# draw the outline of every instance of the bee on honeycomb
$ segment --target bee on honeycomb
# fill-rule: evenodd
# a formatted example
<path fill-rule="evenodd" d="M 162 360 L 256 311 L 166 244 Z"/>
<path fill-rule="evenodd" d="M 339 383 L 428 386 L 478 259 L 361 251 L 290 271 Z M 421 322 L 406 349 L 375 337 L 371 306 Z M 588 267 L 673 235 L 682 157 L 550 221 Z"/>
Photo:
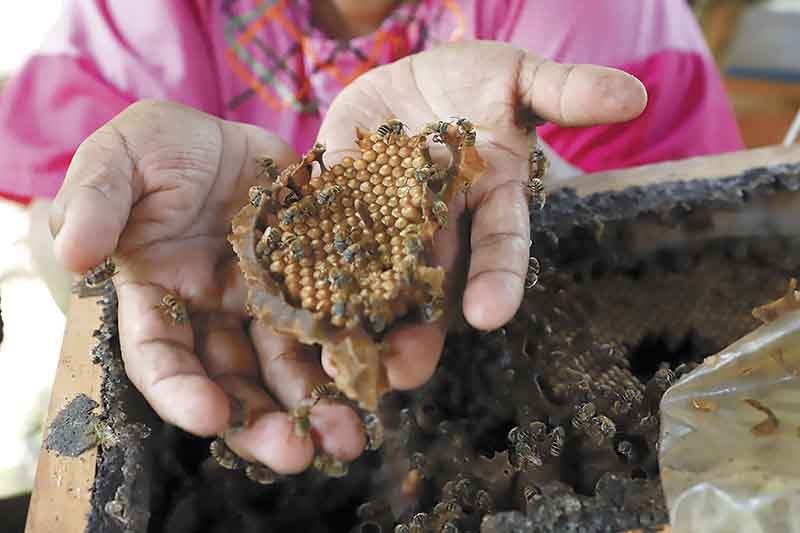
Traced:
<path fill-rule="evenodd" d="M 475 129 L 468 120 L 440 121 L 423 126 L 421 133 L 414 135 L 397 119 L 391 119 L 372 132 L 357 128 L 355 142 L 360 154 L 326 166 L 323 162 L 324 145 L 318 144 L 298 162 L 264 177 L 251 189 L 250 200 L 234 218 L 230 239 L 249 285 L 249 308 L 254 317 L 282 333 L 294 336 L 302 343 L 323 345 L 331 352 L 338 389 L 365 410 L 374 411 L 380 394 L 389 388 L 381 360 L 381 339 L 397 320 L 436 321 L 444 312 L 444 270 L 431 265 L 428 253 L 435 234 L 449 223 L 449 204 L 456 194 L 466 191 L 487 169 L 475 146 Z M 429 136 L 449 150 L 452 158 L 447 168 L 434 164 L 429 151 Z"/>

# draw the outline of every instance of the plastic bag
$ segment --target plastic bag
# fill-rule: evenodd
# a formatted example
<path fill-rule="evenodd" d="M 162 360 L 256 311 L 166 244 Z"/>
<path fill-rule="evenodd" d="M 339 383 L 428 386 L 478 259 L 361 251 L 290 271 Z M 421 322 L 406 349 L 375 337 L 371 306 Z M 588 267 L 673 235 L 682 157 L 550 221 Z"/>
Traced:
<path fill-rule="evenodd" d="M 800 295 L 793 284 L 784 298 L 755 310 L 753 314 L 767 323 L 710 358 L 667 391 L 662 400 L 661 444 L 659 454 L 663 487 L 667 500 L 673 533 L 800 532 L 800 309 Z"/>

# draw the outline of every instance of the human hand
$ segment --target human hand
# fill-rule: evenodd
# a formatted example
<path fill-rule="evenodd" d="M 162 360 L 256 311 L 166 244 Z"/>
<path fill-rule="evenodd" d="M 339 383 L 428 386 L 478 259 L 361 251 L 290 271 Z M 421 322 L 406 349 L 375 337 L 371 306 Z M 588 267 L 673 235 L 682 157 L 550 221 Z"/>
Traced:
<path fill-rule="evenodd" d="M 247 192 L 259 174 L 255 158 L 268 154 L 282 167 L 296 160 L 296 154 L 281 140 L 252 126 L 229 122 L 171 103 L 141 102 L 130 107 L 93 134 L 79 147 L 50 213 L 56 255 L 71 272 L 83 272 L 112 256 L 120 272 L 113 278 L 118 295 L 119 336 L 127 375 L 155 410 L 166 421 L 201 437 L 226 433 L 235 416 L 228 394 L 244 402 L 253 419 L 244 430 L 227 433 L 226 442 L 243 459 L 264 464 L 283 475 L 306 469 L 316 450 L 348 462 L 362 452 L 365 441 L 360 419 L 350 407 L 323 402 L 315 407 L 311 417 L 312 439 L 297 437 L 285 411 L 295 405 L 318 385 L 329 382 L 313 353 L 304 348 L 284 358 L 286 339 L 268 333 L 260 323 L 246 323 L 245 308 L 246 289 L 235 256 L 227 240 L 232 216 L 247 202 Z M 176 294 L 188 304 L 190 323 L 174 325 L 163 317 L 158 307 L 167 291 Z"/>
<path fill-rule="evenodd" d="M 456 198 L 448 213 L 453 221 L 466 211 L 471 215 L 471 230 L 465 243 L 458 224 L 451 224 L 436 236 L 433 261 L 446 269 L 449 279 L 461 279 L 466 268 L 466 287 L 463 294 L 463 313 L 470 325 L 483 330 L 497 329 L 511 319 L 521 302 L 529 260 L 529 213 L 524 184 L 528 181 L 528 159 L 534 140 L 531 130 L 538 117 L 565 126 L 585 126 L 630 120 L 643 112 L 647 98 L 643 85 L 633 77 L 618 70 L 586 65 L 560 65 L 502 43 L 478 41 L 448 45 L 405 58 L 392 64 L 369 71 L 344 90 L 333 103 L 319 132 L 319 140 L 327 145 L 326 157 L 330 162 L 355 152 L 353 142 L 355 126 L 371 129 L 390 118 L 400 118 L 414 133 L 428 122 L 466 116 L 476 127 L 478 151 L 489 165 L 489 170 L 467 193 Z M 405 325 L 388 334 L 385 363 L 391 387 L 408 390 L 424 383 L 433 373 L 444 343 L 445 325 L 443 321 L 430 325 Z M 322 362 L 330 374 L 334 369 L 325 353 Z M 454 284 L 450 290 L 462 289 Z"/>

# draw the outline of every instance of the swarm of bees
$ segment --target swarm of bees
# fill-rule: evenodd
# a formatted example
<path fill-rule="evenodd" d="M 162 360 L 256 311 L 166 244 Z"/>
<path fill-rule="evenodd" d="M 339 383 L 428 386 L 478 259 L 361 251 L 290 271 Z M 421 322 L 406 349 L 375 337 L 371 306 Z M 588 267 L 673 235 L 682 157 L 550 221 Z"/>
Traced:
<path fill-rule="evenodd" d="M 375 391 L 360 393 L 356 388 L 378 387 L 381 373 L 378 357 L 382 337 L 399 318 L 438 321 L 444 314 L 444 271 L 430 264 L 428 255 L 434 235 L 449 224 L 451 199 L 468 188 L 487 168 L 475 149 L 476 130 L 469 120 L 461 118 L 426 124 L 419 134 L 412 135 L 398 118 L 389 120 L 372 132 L 357 128 L 356 141 L 361 157 L 346 157 L 330 167 L 323 163 L 324 145 L 318 144 L 297 162 L 279 171 L 273 159 L 266 157 L 258 160 L 259 181 L 250 191 L 249 202 L 234 219 L 231 240 L 251 287 L 251 313 L 303 342 L 329 345 L 337 371 L 337 384 L 346 395 L 371 410 Z M 446 145 L 453 157 L 448 168 L 442 168 L 431 160 L 429 139 Z M 270 294 L 269 304 L 257 296 L 258 290 Z M 352 348 L 356 338 L 360 349 Z"/>

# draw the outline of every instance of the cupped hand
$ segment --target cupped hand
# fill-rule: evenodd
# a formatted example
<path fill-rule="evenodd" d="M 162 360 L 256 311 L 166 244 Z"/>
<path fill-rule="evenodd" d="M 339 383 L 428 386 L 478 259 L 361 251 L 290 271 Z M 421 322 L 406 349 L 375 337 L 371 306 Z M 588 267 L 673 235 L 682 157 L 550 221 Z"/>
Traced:
<path fill-rule="evenodd" d="M 83 272 L 111 256 L 120 271 L 113 279 L 118 295 L 119 336 L 126 373 L 162 419 L 199 436 L 226 434 L 227 444 L 240 456 L 286 474 L 305 470 L 317 451 L 347 461 L 361 453 L 365 440 L 359 417 L 347 406 L 324 403 L 314 407 L 311 438 L 298 438 L 286 412 L 319 385 L 329 382 L 319 363 L 319 356 L 308 349 L 295 350 L 287 339 L 270 334 L 262 325 L 245 320 L 246 289 L 233 252 L 227 240 L 232 216 L 247 202 L 247 192 L 260 173 L 256 158 L 269 154 L 282 167 L 296 160 L 296 154 L 283 141 L 252 126 L 224 121 L 175 104 L 145 101 L 134 104 L 90 136 L 77 151 L 52 208 L 50 220 L 58 258 L 73 272 Z M 161 299 L 170 292 L 188 304 L 189 323 L 175 324 L 160 310 Z M 244 404 L 249 423 L 241 431 L 226 431 L 234 424 L 241 425 L 239 404 Z"/>
<path fill-rule="evenodd" d="M 445 268 L 451 280 L 466 279 L 465 287 L 453 283 L 450 290 L 465 291 L 451 300 L 462 301 L 463 315 L 473 327 L 484 330 L 496 329 L 511 319 L 521 303 L 530 254 L 529 211 L 525 185 L 528 181 L 528 159 L 534 144 L 533 126 L 542 119 L 566 126 L 585 126 L 631 120 L 643 111 L 647 99 L 644 87 L 636 78 L 618 70 L 595 66 L 558 64 L 502 43 L 479 41 L 449 45 L 411 56 L 364 74 L 335 99 L 322 125 L 318 139 L 326 144 L 331 161 L 353 151 L 354 126 L 371 129 L 390 118 L 399 118 L 415 133 L 426 123 L 466 116 L 477 128 L 477 149 L 488 164 L 488 172 L 464 195 L 458 196 L 448 212 L 454 221 L 467 211 L 472 224 L 465 236 L 457 223 L 436 235 L 433 261 Z M 422 385 L 433 373 L 444 343 L 445 325 L 441 322 L 430 325 L 411 325 L 396 329 L 388 337 L 386 362 L 390 385 L 401 390 Z M 328 370 L 333 371 L 325 353 L 322 360 Z"/>

